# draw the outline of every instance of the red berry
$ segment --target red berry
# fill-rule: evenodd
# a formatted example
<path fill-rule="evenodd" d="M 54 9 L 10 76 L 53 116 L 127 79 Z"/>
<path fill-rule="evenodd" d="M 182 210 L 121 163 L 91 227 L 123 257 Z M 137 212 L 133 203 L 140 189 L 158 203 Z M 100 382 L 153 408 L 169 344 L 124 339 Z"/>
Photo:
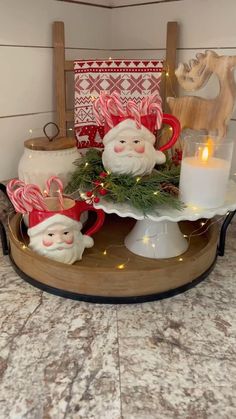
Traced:
<path fill-rule="evenodd" d="M 87 193 L 86 191 L 86 196 L 88 197 L 92 197 L 93 193 L 92 191 L 88 191 Z"/>
<path fill-rule="evenodd" d="M 100 186 L 101 185 L 101 181 L 97 180 L 96 180 L 93 182 L 95 186 Z"/>
<path fill-rule="evenodd" d="M 99 176 L 103 178 L 107 177 L 109 175 L 105 172 L 101 172 Z"/>
<path fill-rule="evenodd" d="M 103 188 L 100 188 L 102 189 L 98 189 L 100 190 L 98 191 L 100 195 L 105 196 L 107 194 L 107 190 Z"/>
<path fill-rule="evenodd" d="M 100 199 L 99 197 L 96 197 L 93 199 L 94 203 L 99 203 Z"/>

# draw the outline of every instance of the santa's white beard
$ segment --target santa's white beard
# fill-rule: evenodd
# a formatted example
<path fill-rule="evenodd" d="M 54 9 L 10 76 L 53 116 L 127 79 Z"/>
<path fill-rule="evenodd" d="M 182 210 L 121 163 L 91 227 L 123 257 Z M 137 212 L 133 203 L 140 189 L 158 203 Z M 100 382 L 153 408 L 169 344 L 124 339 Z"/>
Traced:
<path fill-rule="evenodd" d="M 72 245 L 68 245 L 65 243 L 55 244 L 47 248 L 42 245 L 42 239 L 41 235 L 32 236 L 30 239 L 30 248 L 39 254 L 53 260 L 64 263 L 69 264 L 73 264 L 77 260 L 81 260 L 82 256 L 85 246 L 83 240 L 81 240 L 82 236 L 81 232 L 74 231 L 74 242 Z"/>
<path fill-rule="evenodd" d="M 165 156 L 163 153 L 156 150 L 151 143 L 145 143 L 145 153 L 139 154 L 134 151 L 128 151 L 117 153 L 114 150 L 114 143 L 110 141 L 106 146 L 103 152 L 102 157 L 102 161 L 105 168 L 107 170 L 114 173 L 125 174 L 139 175 L 150 174 L 156 164 L 165 162 Z"/>

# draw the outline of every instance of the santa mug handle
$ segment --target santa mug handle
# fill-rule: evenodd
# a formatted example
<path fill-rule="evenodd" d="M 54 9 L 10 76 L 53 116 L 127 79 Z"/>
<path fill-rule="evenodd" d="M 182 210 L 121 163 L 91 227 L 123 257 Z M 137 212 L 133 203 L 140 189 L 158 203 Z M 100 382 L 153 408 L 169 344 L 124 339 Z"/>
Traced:
<path fill-rule="evenodd" d="M 165 114 L 164 112 L 163 116 L 162 123 L 168 125 L 172 128 L 172 135 L 168 142 L 159 148 L 160 151 L 164 151 L 170 148 L 175 144 L 179 137 L 181 130 L 180 122 L 179 121 L 175 116 L 169 114 Z"/>
<path fill-rule="evenodd" d="M 78 218 L 78 220 L 80 219 L 81 215 L 84 211 L 92 211 L 96 212 L 97 216 L 95 222 L 84 234 L 91 236 L 97 232 L 102 226 L 104 222 L 105 218 L 105 214 L 103 210 L 94 208 L 92 204 L 89 204 L 85 201 L 76 201 L 76 210 Z"/>

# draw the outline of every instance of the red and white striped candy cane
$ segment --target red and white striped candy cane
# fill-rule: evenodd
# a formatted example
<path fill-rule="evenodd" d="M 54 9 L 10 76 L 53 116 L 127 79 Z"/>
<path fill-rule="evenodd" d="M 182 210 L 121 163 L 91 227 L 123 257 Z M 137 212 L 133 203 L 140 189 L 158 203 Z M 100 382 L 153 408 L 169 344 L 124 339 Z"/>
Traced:
<path fill-rule="evenodd" d="M 114 127 L 113 126 L 113 121 L 111 116 L 111 112 L 108 107 L 108 101 L 110 98 L 110 97 L 106 92 L 102 92 L 100 95 L 99 100 L 100 98 L 100 105 L 101 113 L 105 121 L 110 128 Z"/>
<path fill-rule="evenodd" d="M 149 101 L 149 106 L 153 104 L 154 103 L 158 105 L 162 110 L 162 100 L 159 94 L 154 95 L 150 96 Z"/>
<path fill-rule="evenodd" d="M 47 180 L 46 185 L 45 195 L 50 196 L 50 191 L 52 183 L 53 183 L 57 184 L 58 188 L 57 193 L 58 191 L 58 196 L 61 207 L 64 208 L 64 202 L 62 192 L 63 194 L 63 184 L 61 180 L 56 176 L 52 176 Z"/>
<path fill-rule="evenodd" d="M 149 106 L 149 113 L 155 113 L 156 115 L 156 123 L 155 127 L 156 129 L 160 129 L 162 124 L 163 114 L 162 109 L 159 105 L 158 103 L 151 103 Z"/>
<path fill-rule="evenodd" d="M 136 123 L 138 128 L 141 128 L 141 116 L 138 107 L 134 101 L 130 100 L 129 100 L 126 105 L 127 111 L 128 116 L 130 116 L 134 119 Z"/>
<path fill-rule="evenodd" d="M 97 125 L 102 126 L 104 123 L 104 119 L 101 113 L 101 107 L 100 98 L 98 97 L 93 103 L 93 111 Z"/>
<path fill-rule="evenodd" d="M 120 96 L 119 93 L 116 91 L 111 94 L 111 98 L 114 103 L 115 107 L 117 110 L 117 114 L 121 117 L 127 116 L 126 115 Z"/>
<path fill-rule="evenodd" d="M 32 211 L 32 209 L 33 209 L 31 205 L 25 204 L 25 201 L 22 200 L 22 189 L 20 188 L 16 190 L 15 190 L 12 196 L 11 197 L 11 201 L 17 213 L 18 212 L 23 214 L 27 214 L 27 213 Z"/>
<path fill-rule="evenodd" d="M 111 97 L 109 97 L 107 101 L 107 107 L 109 110 L 110 114 L 115 115 L 119 115 L 119 113 L 116 105 L 113 98 Z"/>
<path fill-rule="evenodd" d="M 24 182 L 17 179 L 13 179 L 8 183 L 7 188 L 7 192 L 12 203 L 16 211 L 25 214 L 31 212 L 35 208 L 42 210 L 46 210 L 47 208 L 41 193 L 40 188 L 35 185 L 26 185 Z"/>
<path fill-rule="evenodd" d="M 8 182 L 7 186 L 6 190 L 7 188 L 7 193 L 10 199 L 13 195 L 14 191 L 17 187 L 20 187 L 25 185 L 23 181 L 16 179 L 12 179 L 12 180 Z"/>
<path fill-rule="evenodd" d="M 22 195 L 22 196 L 26 203 L 27 199 L 28 199 L 30 204 L 34 207 L 33 208 L 40 210 L 47 210 L 47 206 L 45 202 L 45 200 L 41 192 L 40 188 L 36 185 L 30 184 L 26 184 L 28 185 L 25 185 Z"/>

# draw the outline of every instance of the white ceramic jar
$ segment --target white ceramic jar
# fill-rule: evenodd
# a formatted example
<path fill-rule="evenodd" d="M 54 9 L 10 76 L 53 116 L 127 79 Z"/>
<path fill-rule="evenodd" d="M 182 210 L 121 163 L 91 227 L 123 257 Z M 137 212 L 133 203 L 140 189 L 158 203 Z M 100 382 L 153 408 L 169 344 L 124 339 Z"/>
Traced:
<path fill-rule="evenodd" d="M 20 160 L 18 168 L 18 173 L 19 179 L 23 180 L 27 184 L 31 183 L 36 184 L 40 187 L 42 191 L 45 189 L 45 184 L 50 176 L 58 176 L 62 181 L 65 188 L 72 174 L 76 167 L 73 163 L 81 156 L 76 146 L 76 141 L 72 138 L 62 137 L 64 138 L 58 138 L 50 141 L 46 138 L 36 138 L 24 141 L 24 153 Z"/>

